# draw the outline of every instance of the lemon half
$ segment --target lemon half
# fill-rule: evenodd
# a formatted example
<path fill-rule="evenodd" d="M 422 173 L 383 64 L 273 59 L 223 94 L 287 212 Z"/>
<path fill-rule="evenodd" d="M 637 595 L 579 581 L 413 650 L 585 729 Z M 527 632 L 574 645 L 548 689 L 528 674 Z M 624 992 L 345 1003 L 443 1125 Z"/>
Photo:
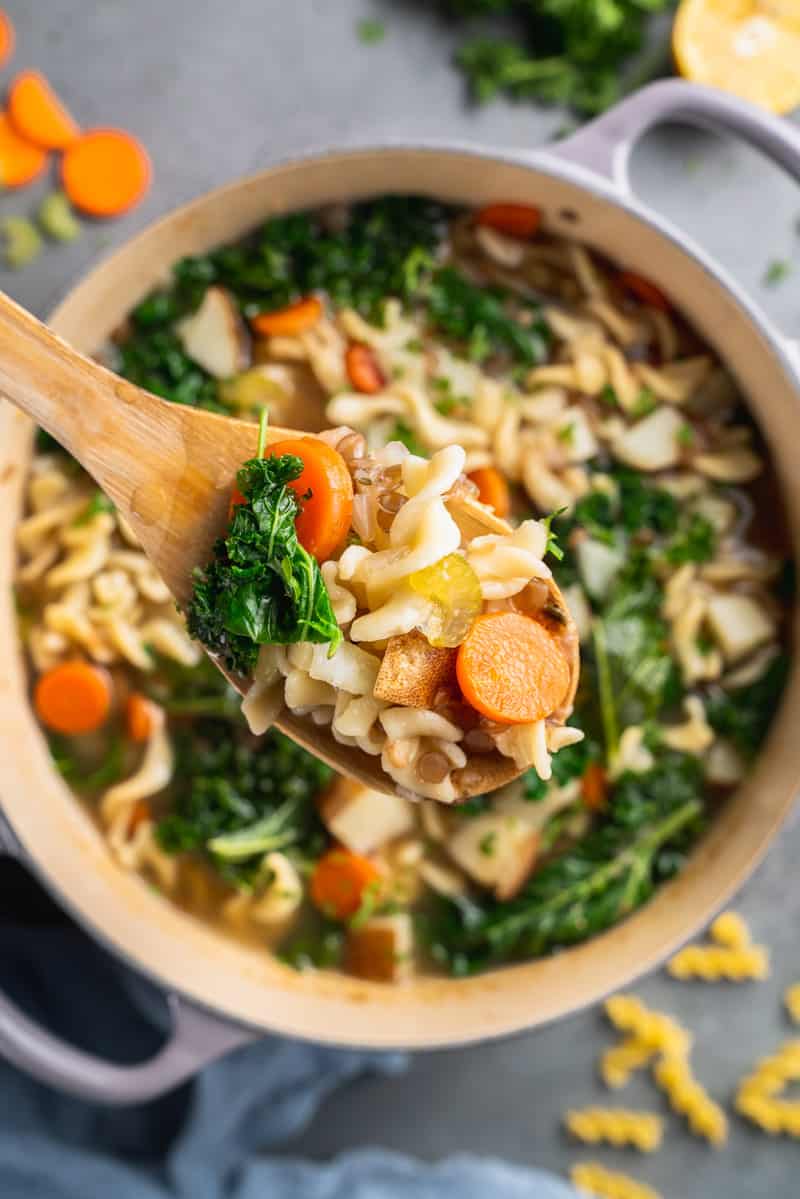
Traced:
<path fill-rule="evenodd" d="M 681 0 L 673 31 L 673 50 L 679 71 L 686 79 L 724 89 L 776 113 L 785 113 L 800 104 L 800 0 Z"/>

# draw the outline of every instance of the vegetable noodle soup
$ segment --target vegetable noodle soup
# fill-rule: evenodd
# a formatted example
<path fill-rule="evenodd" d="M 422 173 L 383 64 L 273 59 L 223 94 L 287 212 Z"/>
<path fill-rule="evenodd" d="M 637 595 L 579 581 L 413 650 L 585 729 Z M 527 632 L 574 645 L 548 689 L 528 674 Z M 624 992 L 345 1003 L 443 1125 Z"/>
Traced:
<path fill-rule="evenodd" d="M 460 445 L 461 487 L 514 526 L 535 528 L 580 637 L 583 670 L 573 712 L 554 746 L 541 740 L 520 777 L 492 794 L 453 803 L 380 794 L 343 779 L 272 729 L 257 738 L 242 717 L 238 699 L 204 655 L 120 515 L 58 446 L 40 435 L 17 537 L 19 623 L 31 665 L 33 704 L 49 738 L 55 765 L 93 814 L 121 868 L 138 872 L 173 902 L 302 968 L 328 967 L 391 983 L 428 970 L 458 975 L 555 952 L 621 921 L 677 873 L 717 807 L 748 772 L 776 710 L 787 669 L 786 624 L 791 572 L 777 489 L 763 445 L 725 368 L 684 322 L 657 285 L 543 229 L 538 211 L 508 203 L 469 213 L 420 198 L 392 197 L 272 219 L 244 242 L 177 263 L 167 284 L 139 304 L 106 350 L 110 366 L 168 400 L 257 420 L 266 406 L 272 424 L 336 430 L 327 437 L 352 462 L 402 463 L 436 458 Z M 478 607 L 461 569 L 435 583 L 435 612 L 463 637 Z M 325 619 L 347 637 L 364 610 L 335 563 L 324 563 Z M 498 729 L 451 716 L 451 691 L 426 698 L 434 729 L 455 728 L 448 753 L 491 742 Z M 344 738 L 341 695 L 319 684 L 303 709 Z M 302 642 L 275 659 L 289 695 L 290 670 L 313 659 Z M 382 535 L 406 504 L 381 477 Z M 387 735 L 377 719 L 363 735 L 379 753 Z M 193 610 L 192 631 L 209 635 Z"/>

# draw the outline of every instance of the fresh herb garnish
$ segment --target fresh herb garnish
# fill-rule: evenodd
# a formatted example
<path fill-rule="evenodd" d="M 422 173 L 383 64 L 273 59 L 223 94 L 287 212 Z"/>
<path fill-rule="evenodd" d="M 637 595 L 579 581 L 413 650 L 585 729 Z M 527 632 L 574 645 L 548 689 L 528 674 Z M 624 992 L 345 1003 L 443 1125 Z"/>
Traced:
<path fill-rule="evenodd" d="M 289 484 L 303 472 L 302 460 L 292 455 L 252 459 L 238 472 L 237 483 L 247 502 L 235 506 L 228 533 L 215 544 L 213 560 L 196 575 L 193 596 L 187 611 L 189 633 L 222 658 L 230 669 L 245 675 L 253 672 L 261 645 L 300 642 L 329 643 L 334 653 L 342 638 L 317 561 L 298 543 L 295 521 L 301 503 Z"/>
<path fill-rule="evenodd" d="M 363 44 L 368 45 L 376 44 L 380 42 L 384 39 L 386 32 L 385 24 L 377 19 L 364 18 L 357 23 L 357 35 L 359 39 Z"/>
<path fill-rule="evenodd" d="M 765 272 L 763 280 L 765 286 L 772 287 L 778 286 L 781 283 L 791 274 L 792 268 L 791 263 L 785 260 L 773 260 L 768 266 Z"/>
<path fill-rule="evenodd" d="M 76 526 L 82 526 L 87 524 L 97 515 L 101 513 L 113 513 L 115 510 L 115 505 L 102 491 L 98 489 L 94 493 L 88 502 L 83 512 L 76 517 L 73 523 Z"/>

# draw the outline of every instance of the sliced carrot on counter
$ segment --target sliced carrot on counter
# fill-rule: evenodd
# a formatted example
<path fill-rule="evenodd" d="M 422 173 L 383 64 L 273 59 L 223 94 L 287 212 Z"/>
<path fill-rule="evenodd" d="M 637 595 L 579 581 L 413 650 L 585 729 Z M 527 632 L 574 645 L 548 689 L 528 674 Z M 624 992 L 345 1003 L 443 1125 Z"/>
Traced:
<path fill-rule="evenodd" d="M 511 497 L 509 487 L 504 475 L 494 467 L 483 467 L 472 472 L 467 476 L 478 488 L 478 497 L 481 503 L 493 508 L 497 516 L 503 518 L 509 515 L 511 508 Z"/>
<path fill-rule="evenodd" d="M 541 223 L 541 211 L 533 206 L 509 203 L 495 203 L 481 208 L 476 215 L 476 223 L 480 226 L 484 226 L 511 237 L 524 240 L 533 238 L 537 232 Z"/>
<path fill-rule="evenodd" d="M 386 385 L 386 381 L 373 352 L 368 346 L 361 343 L 350 344 L 346 352 L 345 361 L 348 376 L 355 389 L 366 394 L 375 394 L 381 391 Z"/>
<path fill-rule="evenodd" d="M 310 296 L 281 309 L 259 314 L 250 321 L 252 329 L 261 336 L 296 336 L 311 329 L 323 316 L 323 305 L 317 297 Z"/>
<path fill-rule="evenodd" d="M 143 743 L 149 740 L 155 731 L 160 720 L 161 712 L 159 705 L 140 693 L 134 692 L 128 698 L 125 711 L 126 727 L 129 739 L 136 743 Z"/>
<path fill-rule="evenodd" d="M 477 617 L 458 651 L 456 665 L 458 683 L 467 702 L 488 719 L 508 724 L 530 723 L 543 718 L 555 711 L 564 700 L 570 685 L 569 663 L 556 638 L 542 624 L 523 614 L 511 612 L 492 612 Z"/>
<path fill-rule="evenodd" d="M 14 51 L 16 42 L 16 37 L 14 27 L 9 17 L 5 11 L 0 10 L 0 67 L 5 66 L 11 57 Z"/>
<path fill-rule="evenodd" d="M 606 771 L 599 762 L 593 762 L 588 765 L 581 779 L 581 795 L 584 805 L 591 811 L 600 811 L 605 808 L 608 790 L 608 781 Z"/>
<path fill-rule="evenodd" d="M 647 279 L 633 272 L 625 271 L 619 274 L 617 278 L 620 285 L 644 304 L 665 312 L 670 311 L 670 303 L 662 291 L 654 284 Z"/>
<path fill-rule="evenodd" d="M 52 668 L 38 678 L 34 693 L 34 706 L 39 719 L 48 729 L 67 735 L 79 735 L 95 731 L 103 725 L 109 716 L 112 698 L 112 685 L 108 673 L 102 668 L 81 660 L 72 660 Z"/>
<path fill-rule="evenodd" d="M 76 122 L 40 72 L 29 70 L 18 75 L 10 88 L 8 100 L 8 113 L 15 127 L 22 137 L 47 150 L 63 150 L 78 137 L 80 131 Z"/>
<path fill-rule="evenodd" d="M 96 217 L 112 217 L 122 214 L 142 199 L 150 184 L 152 172 L 149 156 L 141 143 L 132 135 L 119 129 L 95 129 L 79 135 L 65 150 L 61 166 L 62 184 L 68 197 L 74 205 L 82 211 Z"/>
<path fill-rule="evenodd" d="M 48 157 L 47 152 L 21 136 L 6 112 L 0 112 L 0 185 L 9 188 L 21 187 L 33 181 L 44 170 Z"/>
<path fill-rule="evenodd" d="M 361 905 L 366 890 L 380 878 L 380 871 L 369 859 L 346 849 L 331 849 L 319 859 L 311 876 L 310 893 L 312 901 L 319 910 L 332 918 L 344 920 L 356 913 Z"/>
<path fill-rule="evenodd" d="M 299 543 L 319 561 L 326 561 L 345 540 L 351 525 L 353 502 L 353 488 L 350 473 L 343 457 L 325 442 L 311 437 L 284 440 L 267 446 L 265 456 L 295 455 L 303 461 L 304 468 L 300 476 L 289 484 L 301 500 L 301 510 L 295 520 Z"/>

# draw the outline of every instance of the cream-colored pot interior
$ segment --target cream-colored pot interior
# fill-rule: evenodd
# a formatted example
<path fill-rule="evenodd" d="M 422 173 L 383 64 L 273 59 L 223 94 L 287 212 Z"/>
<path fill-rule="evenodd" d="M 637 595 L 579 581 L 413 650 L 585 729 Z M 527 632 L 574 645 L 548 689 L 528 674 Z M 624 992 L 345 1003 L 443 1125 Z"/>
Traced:
<path fill-rule="evenodd" d="M 16 633 L 12 593 L 13 539 L 32 436 L 28 422 L 5 404 L 0 406 L 0 712 L 0 798 L 11 827 L 38 871 L 90 930 L 166 986 L 251 1025 L 331 1043 L 417 1047 L 460 1043 L 536 1025 L 593 1001 L 651 967 L 704 922 L 746 876 L 780 826 L 797 786 L 800 764 L 792 737 L 800 719 L 800 678 L 795 668 L 783 707 L 755 772 L 716 820 L 683 874 L 634 917 L 597 939 L 555 957 L 466 980 L 424 978 L 401 987 L 373 985 L 337 975 L 300 975 L 187 916 L 115 864 L 96 830 L 51 766 L 46 745 L 29 710 L 25 672 Z M 503 199 L 541 205 L 551 230 L 575 236 L 657 281 L 732 369 L 754 409 L 771 448 L 783 487 L 796 550 L 800 532 L 800 473 L 796 438 L 800 400 L 778 350 L 716 277 L 671 238 L 602 195 L 529 166 L 458 152 L 395 150 L 342 154 L 272 169 L 196 201 L 149 229 L 95 270 L 61 305 L 51 321 L 58 332 L 82 351 L 93 352 L 144 293 L 159 281 L 175 259 L 238 238 L 269 215 L 296 208 L 383 192 L 422 192 L 470 205 Z"/>

